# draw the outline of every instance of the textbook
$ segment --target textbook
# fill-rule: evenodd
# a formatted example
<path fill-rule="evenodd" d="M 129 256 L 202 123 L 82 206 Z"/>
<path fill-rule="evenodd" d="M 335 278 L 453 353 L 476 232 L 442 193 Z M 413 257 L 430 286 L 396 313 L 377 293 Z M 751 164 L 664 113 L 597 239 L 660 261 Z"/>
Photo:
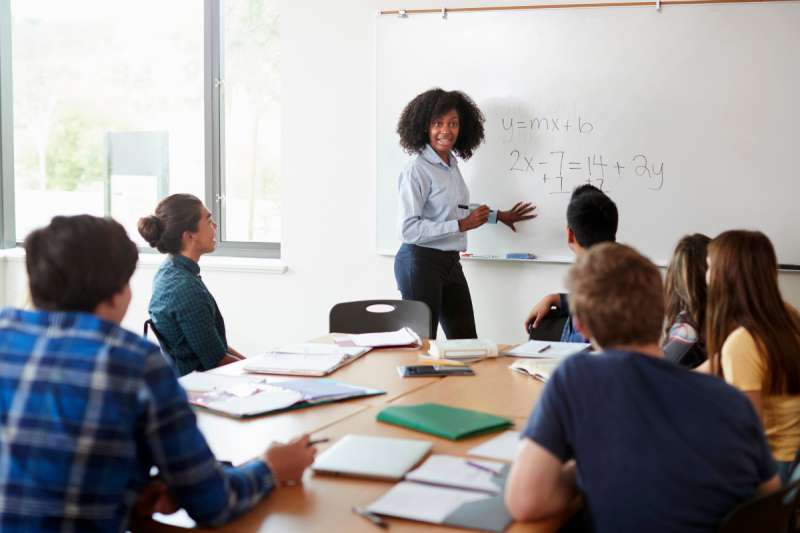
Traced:
<path fill-rule="evenodd" d="M 429 353 L 430 357 L 437 359 L 453 359 L 483 357 L 498 357 L 498 348 L 497 344 L 490 340 L 468 339 L 461 339 L 459 340 L 453 340 L 439 341 L 431 340 L 430 343 Z"/>
<path fill-rule="evenodd" d="M 513 521 L 503 502 L 503 494 L 509 467 L 492 461 L 470 460 L 458 457 L 442 455 L 432 455 L 419 467 L 406 475 L 406 481 L 397 484 L 380 498 L 367 507 L 369 511 L 378 514 L 437 524 L 487 531 L 503 532 Z"/>
<path fill-rule="evenodd" d="M 528 375 L 543 382 L 548 382 L 552 374 L 562 361 L 561 359 L 526 359 L 519 360 L 510 365 L 508 369 Z"/>
<path fill-rule="evenodd" d="M 427 403 L 413 406 L 392 406 L 381 411 L 377 416 L 377 420 L 409 428 L 415 430 L 454 440 L 462 439 L 506 429 L 513 426 L 513 420 L 473 410 L 456 408 L 434 403 Z"/>
<path fill-rule="evenodd" d="M 189 404 L 194 408 L 234 418 L 246 418 L 275 413 L 359 397 L 385 394 L 385 391 L 323 379 L 311 380 L 300 379 L 285 382 L 263 383 L 244 383 L 224 390 L 205 393 L 189 393 Z"/>
<path fill-rule="evenodd" d="M 421 342 L 420 338 L 414 331 L 407 327 L 404 327 L 397 331 L 391 332 L 368 333 L 360 334 L 351 334 L 346 337 L 338 337 L 333 340 L 337 345 L 343 347 L 359 347 L 379 349 L 417 349 L 421 347 Z"/>

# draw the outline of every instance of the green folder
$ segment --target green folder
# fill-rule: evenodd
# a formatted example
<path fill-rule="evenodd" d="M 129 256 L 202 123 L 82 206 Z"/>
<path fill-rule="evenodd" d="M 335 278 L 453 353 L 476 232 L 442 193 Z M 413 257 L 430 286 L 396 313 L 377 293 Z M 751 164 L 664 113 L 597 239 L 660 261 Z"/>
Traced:
<path fill-rule="evenodd" d="M 427 403 L 414 406 L 395 406 L 386 408 L 378 414 L 377 420 L 401 426 L 453 440 L 467 438 L 506 429 L 513 426 L 513 420 L 472 410 L 456 408 L 434 403 Z"/>

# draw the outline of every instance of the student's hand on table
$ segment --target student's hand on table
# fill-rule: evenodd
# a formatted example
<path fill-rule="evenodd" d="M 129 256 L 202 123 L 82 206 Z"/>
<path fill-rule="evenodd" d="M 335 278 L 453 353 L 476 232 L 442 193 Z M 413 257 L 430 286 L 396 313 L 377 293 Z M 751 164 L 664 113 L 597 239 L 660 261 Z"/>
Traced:
<path fill-rule="evenodd" d="M 459 231 L 464 232 L 477 228 L 485 224 L 488 220 L 490 213 L 489 206 L 483 205 L 472 211 L 466 218 L 465 218 L 458 221 Z"/>
<path fill-rule="evenodd" d="M 497 220 L 508 226 L 512 231 L 516 232 L 514 225 L 515 223 L 531 219 L 539 215 L 527 215 L 536 208 L 536 206 L 530 207 L 531 202 L 524 203 L 519 201 L 510 211 L 498 211 L 497 216 Z"/>
<path fill-rule="evenodd" d="M 171 495 L 167 485 L 160 481 L 155 481 L 148 484 L 139 497 L 134 505 L 134 510 L 139 517 L 145 518 L 149 518 L 155 513 L 160 513 L 166 515 L 172 514 L 178 511 L 180 507 Z"/>
<path fill-rule="evenodd" d="M 316 452 L 315 446 L 309 446 L 310 439 L 310 435 L 304 435 L 286 444 L 272 443 L 267 450 L 265 454 L 266 461 L 272 466 L 276 478 L 281 485 L 291 482 L 299 481 L 305 469 L 313 463 Z"/>
<path fill-rule="evenodd" d="M 525 328 L 526 332 L 529 332 L 531 328 L 536 328 L 541 319 L 548 313 L 552 307 L 560 307 L 560 296 L 557 294 L 551 294 L 543 298 L 530 312 L 525 322 Z"/>

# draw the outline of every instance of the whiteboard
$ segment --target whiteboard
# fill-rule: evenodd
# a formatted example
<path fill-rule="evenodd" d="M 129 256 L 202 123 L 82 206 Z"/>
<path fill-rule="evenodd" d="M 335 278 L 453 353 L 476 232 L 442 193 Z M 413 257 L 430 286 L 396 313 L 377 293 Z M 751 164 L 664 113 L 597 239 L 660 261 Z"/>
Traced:
<path fill-rule="evenodd" d="M 800 58 L 800 2 L 666 6 L 659 12 L 653 7 L 572 8 L 462 13 L 379 16 L 376 25 L 377 252 L 396 253 L 397 182 L 400 170 L 410 157 L 399 148 L 396 124 L 403 108 L 414 96 L 434 86 L 461 90 L 472 96 L 486 117 L 486 141 L 469 161 L 459 163 L 473 200 L 506 211 L 518 200 L 534 201 L 539 218 L 518 225 L 516 235 L 500 223 L 469 232 L 469 252 L 490 254 L 527 253 L 554 259 L 573 256 L 566 245 L 566 209 L 572 188 L 589 181 L 608 193 L 620 210 L 618 239 L 657 261 L 668 260 L 680 236 L 700 231 L 712 237 L 727 229 L 759 229 L 772 238 L 780 262 L 800 265 Z"/>

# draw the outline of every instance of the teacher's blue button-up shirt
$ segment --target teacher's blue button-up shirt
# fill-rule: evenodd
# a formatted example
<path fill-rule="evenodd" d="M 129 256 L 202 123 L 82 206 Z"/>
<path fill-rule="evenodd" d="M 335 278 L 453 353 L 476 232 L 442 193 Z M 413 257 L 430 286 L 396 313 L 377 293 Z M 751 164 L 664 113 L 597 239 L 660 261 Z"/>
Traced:
<path fill-rule="evenodd" d="M 458 220 L 468 216 L 469 210 L 459 208 L 458 205 L 469 205 L 474 209 L 482 204 L 469 204 L 470 195 L 466 184 L 458 168 L 458 162 L 452 152 L 449 154 L 450 166 L 446 164 L 433 149 L 430 145 L 426 145 L 421 153 L 411 158 L 400 172 L 398 187 L 398 237 L 402 242 L 447 251 L 467 251 L 467 234 L 459 231 Z M 496 223 L 497 210 L 490 214 L 488 223 Z"/>

